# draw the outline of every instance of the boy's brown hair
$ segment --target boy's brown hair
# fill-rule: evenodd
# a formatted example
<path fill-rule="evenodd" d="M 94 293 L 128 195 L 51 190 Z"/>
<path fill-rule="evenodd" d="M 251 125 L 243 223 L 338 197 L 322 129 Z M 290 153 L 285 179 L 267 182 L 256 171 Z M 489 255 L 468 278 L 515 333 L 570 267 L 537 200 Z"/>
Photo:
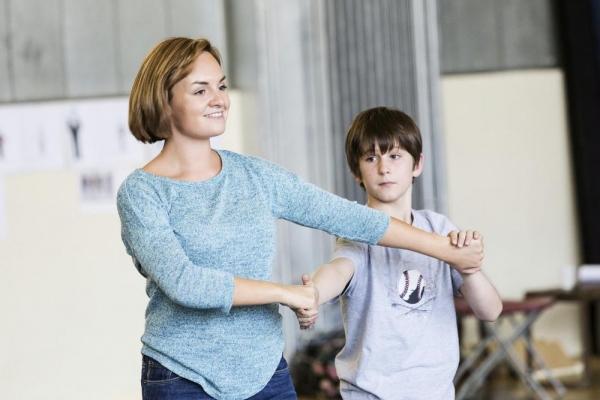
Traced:
<path fill-rule="evenodd" d="M 367 154 L 374 153 L 376 144 L 383 155 L 397 146 L 407 151 L 414 159 L 414 168 L 418 164 L 422 150 L 422 137 L 418 127 L 411 117 L 398 109 L 385 107 L 375 107 L 361 112 L 356 116 L 349 129 L 347 135 L 345 147 L 347 161 L 352 174 L 356 177 L 362 178 L 360 172 L 359 163 L 361 158 Z"/>
<path fill-rule="evenodd" d="M 182 37 L 172 37 L 164 40 L 159 43 L 148 53 L 143 62 L 134 81 L 129 100 L 129 127 L 133 135 L 141 142 L 150 143 L 166 139 L 170 136 L 171 120 L 168 106 L 172 95 L 171 90 L 175 84 L 184 78 L 190 73 L 194 63 L 200 54 L 204 52 L 209 52 L 221 66 L 222 60 L 219 52 L 207 39 L 193 39 Z"/>

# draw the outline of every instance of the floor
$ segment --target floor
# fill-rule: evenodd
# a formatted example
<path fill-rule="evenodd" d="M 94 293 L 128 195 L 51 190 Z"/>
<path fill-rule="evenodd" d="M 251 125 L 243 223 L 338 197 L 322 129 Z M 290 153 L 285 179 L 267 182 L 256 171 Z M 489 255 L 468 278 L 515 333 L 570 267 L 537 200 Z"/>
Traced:
<path fill-rule="evenodd" d="M 499 371 L 494 376 L 484 387 L 480 389 L 476 396 L 469 400 L 536 400 L 536 398 L 520 381 L 506 373 Z M 581 387 L 576 381 L 570 380 L 565 380 L 564 382 L 567 388 L 567 395 L 562 399 L 569 400 L 600 400 L 600 358 L 595 357 L 592 361 L 592 365 L 591 386 L 586 388 Z M 546 388 L 554 400 L 560 398 L 552 391 L 551 387 Z M 325 398 L 314 398 L 300 397 L 299 400 L 321 400 Z"/>
<path fill-rule="evenodd" d="M 490 380 L 477 394 L 472 400 L 533 400 L 538 399 L 526 387 L 522 382 L 513 377 L 501 373 L 494 380 Z M 591 385 L 588 387 L 582 387 L 577 380 L 571 379 L 562 379 L 567 391 L 566 396 L 562 399 L 569 400 L 600 400 L 600 359 L 595 357 L 592 361 L 592 366 Z M 544 386 L 553 399 L 559 398 L 553 390 L 551 386 Z"/>

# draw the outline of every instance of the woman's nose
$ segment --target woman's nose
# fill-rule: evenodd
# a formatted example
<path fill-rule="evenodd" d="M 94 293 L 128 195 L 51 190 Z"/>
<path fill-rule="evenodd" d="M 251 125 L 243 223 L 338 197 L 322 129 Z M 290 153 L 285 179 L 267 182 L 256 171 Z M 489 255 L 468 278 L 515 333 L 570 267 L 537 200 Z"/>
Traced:
<path fill-rule="evenodd" d="M 212 106 L 223 106 L 225 102 L 224 96 L 225 96 L 224 92 L 223 92 L 219 90 L 215 92 L 214 93 L 211 99 L 210 104 Z"/>

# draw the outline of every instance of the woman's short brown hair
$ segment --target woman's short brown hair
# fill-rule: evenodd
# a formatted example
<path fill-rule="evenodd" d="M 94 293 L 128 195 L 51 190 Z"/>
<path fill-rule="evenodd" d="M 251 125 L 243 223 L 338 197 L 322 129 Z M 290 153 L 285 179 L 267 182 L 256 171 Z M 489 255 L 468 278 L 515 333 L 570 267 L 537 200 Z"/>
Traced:
<path fill-rule="evenodd" d="M 375 107 L 359 113 L 355 118 L 347 134 L 345 148 L 347 161 L 352 174 L 356 177 L 361 178 L 359 164 L 361 157 L 367 154 L 374 153 L 376 144 L 383 155 L 398 145 L 413 157 L 415 167 L 418 164 L 422 150 L 422 138 L 419 128 L 410 116 L 397 109 L 385 107 Z"/>
<path fill-rule="evenodd" d="M 219 51 L 206 39 L 193 39 L 182 37 L 172 37 L 164 40 L 159 43 L 148 53 L 143 62 L 134 81 L 129 100 L 129 127 L 133 135 L 141 142 L 150 143 L 166 139 L 170 136 L 171 121 L 168 105 L 171 99 L 171 90 L 175 84 L 187 76 L 191 71 L 193 64 L 201 53 L 209 52 L 221 66 L 221 57 Z"/>

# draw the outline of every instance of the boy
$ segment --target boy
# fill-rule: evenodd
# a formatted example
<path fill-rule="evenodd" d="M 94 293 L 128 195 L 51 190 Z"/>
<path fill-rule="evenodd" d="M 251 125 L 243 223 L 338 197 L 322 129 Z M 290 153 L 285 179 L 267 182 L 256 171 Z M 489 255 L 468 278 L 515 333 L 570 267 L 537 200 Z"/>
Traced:
<path fill-rule="evenodd" d="M 346 339 L 345 346 L 336 358 L 336 367 L 340 380 L 341 395 L 345 399 L 454 399 L 453 379 L 459 360 L 458 338 L 453 295 L 463 295 L 480 319 L 491 321 L 497 318 L 503 306 L 495 289 L 478 268 L 467 268 L 457 265 L 451 266 L 441 261 L 415 252 L 359 243 L 338 239 L 331 262 L 320 267 L 311 279 L 303 275 L 304 284 L 315 286 L 318 306 L 340 296 Z M 461 247 L 482 239 L 477 232 L 456 230 L 446 217 L 431 211 L 416 211 L 411 208 L 412 182 L 421 174 L 423 166 L 422 141 L 418 127 L 408 115 L 396 109 L 378 107 L 361 112 L 350 127 L 346 142 L 346 154 L 350 170 L 367 195 L 367 205 L 429 232 L 450 236 L 454 245 Z M 297 312 L 302 330 L 310 327 L 316 317 Z"/>

